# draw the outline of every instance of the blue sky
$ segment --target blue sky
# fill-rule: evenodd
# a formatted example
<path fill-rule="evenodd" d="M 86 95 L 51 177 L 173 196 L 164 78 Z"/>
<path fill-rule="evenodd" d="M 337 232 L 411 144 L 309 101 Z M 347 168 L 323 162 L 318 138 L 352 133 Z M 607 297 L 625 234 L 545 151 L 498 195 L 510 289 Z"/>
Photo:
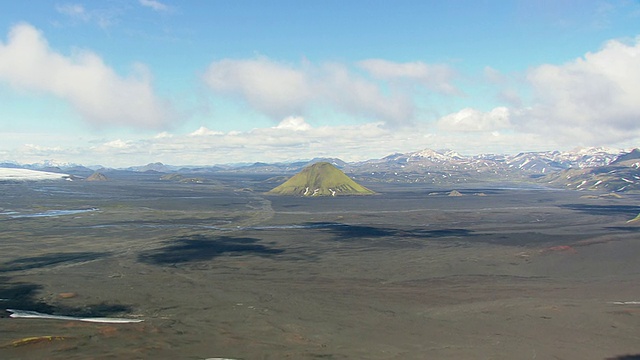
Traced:
<path fill-rule="evenodd" d="M 468 154 L 501 153 L 597 146 L 627 148 L 636 146 L 640 137 L 640 5 L 639 1 L 479 1 L 179 1 L 165 0 L 35 1 L 2 1 L 0 20 L 0 160 L 32 163 L 47 160 L 111 166 L 126 166 L 158 161 L 186 165 L 264 161 L 287 161 L 328 155 L 350 161 L 382 157 L 391 153 L 445 148 Z"/>

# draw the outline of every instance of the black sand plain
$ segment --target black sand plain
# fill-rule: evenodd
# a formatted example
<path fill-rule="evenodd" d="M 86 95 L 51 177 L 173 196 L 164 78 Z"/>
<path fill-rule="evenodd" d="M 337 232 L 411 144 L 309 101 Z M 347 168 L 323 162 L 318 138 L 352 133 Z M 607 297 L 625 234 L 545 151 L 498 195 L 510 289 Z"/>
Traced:
<path fill-rule="evenodd" d="M 0 358 L 8 359 L 450 359 L 640 359 L 640 226 L 626 222 L 640 213 L 640 196 L 593 197 L 591 193 L 547 189 L 512 184 L 457 187 L 464 196 L 446 196 L 451 189 L 418 185 L 363 184 L 380 195 L 327 198 L 270 197 L 263 193 L 275 185 L 259 177 L 217 176 L 205 184 L 186 184 L 160 181 L 153 173 L 98 182 L 46 182 L 0 183 Z M 107 324 L 60 320 L 10 318 L 5 309 L 31 310 L 56 315 L 125 317 L 145 320 L 130 324 Z"/>

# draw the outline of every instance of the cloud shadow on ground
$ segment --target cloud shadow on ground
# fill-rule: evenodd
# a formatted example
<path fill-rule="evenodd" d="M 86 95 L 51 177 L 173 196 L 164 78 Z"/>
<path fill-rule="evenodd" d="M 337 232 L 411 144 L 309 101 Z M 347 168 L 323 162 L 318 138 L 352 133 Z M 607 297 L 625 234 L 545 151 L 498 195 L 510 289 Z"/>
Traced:
<path fill-rule="evenodd" d="M 342 223 L 324 222 L 304 223 L 304 227 L 315 228 L 330 232 L 333 236 L 333 240 L 341 241 L 362 240 L 369 240 L 381 238 L 388 238 L 398 240 L 399 238 L 404 239 L 426 239 L 460 237 L 465 237 L 474 236 L 472 230 L 458 228 L 444 229 L 425 229 L 421 228 L 405 229 L 401 229 L 384 227 L 357 225 L 351 225 Z"/>
<path fill-rule="evenodd" d="M 48 314 L 59 315 L 85 317 L 106 317 L 131 312 L 131 307 L 127 305 L 103 303 L 91 304 L 80 307 L 75 307 L 50 304 L 43 300 L 40 293 L 42 286 L 36 284 L 24 282 L 13 282 L 10 277 L 2 276 L 0 279 L 0 308 L 5 309 L 13 309 L 35 311 Z M 5 311 L 0 313 L 0 317 L 9 317 L 9 313 Z"/>
<path fill-rule="evenodd" d="M 41 268 L 58 265 L 67 264 L 79 263 L 98 259 L 109 255 L 109 253 L 93 252 L 80 252 L 62 253 L 58 252 L 37 256 L 20 258 L 0 264 L 0 273 L 33 269 Z"/>
<path fill-rule="evenodd" d="M 607 227 L 607 229 L 619 231 L 630 232 L 638 232 L 640 231 L 640 227 L 636 226 L 609 226 L 611 227 Z"/>
<path fill-rule="evenodd" d="M 622 214 L 627 215 L 634 217 L 640 213 L 640 206 L 626 205 L 599 205 L 577 204 L 566 204 L 559 207 L 586 213 L 593 215 L 618 215 Z"/>
<path fill-rule="evenodd" d="M 353 244 L 357 246 L 376 247 L 416 247 L 423 246 L 426 241 L 435 241 L 452 246 L 468 246 L 473 243 L 482 243 L 506 246 L 538 246 L 542 244 L 557 243 L 563 243 L 573 239 L 563 236 L 551 235 L 533 231 L 525 232 L 477 232 L 471 229 L 459 228 L 427 229 L 418 227 L 414 228 L 394 228 L 379 226 L 352 225 L 334 222 L 309 222 L 302 225 L 307 228 L 313 228 L 330 233 L 329 240 Z"/>
<path fill-rule="evenodd" d="M 453 237 L 468 236 L 472 235 L 473 230 L 455 228 L 449 229 L 441 229 L 427 230 L 419 228 L 415 229 L 400 229 L 383 227 L 356 225 L 351 225 L 342 223 L 326 222 L 309 222 L 304 224 L 305 227 L 314 228 L 327 229 L 336 235 L 341 240 L 347 240 L 353 238 L 371 238 L 397 236 L 424 238 Z"/>
<path fill-rule="evenodd" d="M 605 360 L 640 360 L 640 354 L 635 354 L 633 355 L 629 354 L 631 355 L 624 355 L 608 358 Z"/>
<path fill-rule="evenodd" d="M 226 255 L 233 255 L 237 256 L 244 255 L 270 256 L 280 254 L 285 251 L 281 249 L 273 248 L 258 243 L 259 240 L 254 238 L 238 238 L 226 236 L 220 236 L 210 237 L 202 235 L 192 235 L 194 236 L 182 237 L 168 241 L 166 246 L 140 254 L 137 259 L 142 262 L 157 265 L 163 265 L 211 260 L 219 256 Z"/>

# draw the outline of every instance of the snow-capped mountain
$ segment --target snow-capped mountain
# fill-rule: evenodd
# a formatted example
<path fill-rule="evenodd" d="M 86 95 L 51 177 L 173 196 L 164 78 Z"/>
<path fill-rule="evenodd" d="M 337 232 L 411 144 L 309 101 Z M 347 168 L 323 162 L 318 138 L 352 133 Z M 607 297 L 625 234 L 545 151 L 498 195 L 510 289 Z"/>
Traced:
<path fill-rule="evenodd" d="M 513 174 L 506 174 L 509 170 L 502 161 L 485 156 L 465 156 L 450 150 L 439 151 L 430 149 L 425 149 L 417 152 L 392 154 L 381 159 L 370 160 L 350 165 L 345 169 L 349 172 L 371 180 L 378 178 L 396 182 L 425 182 L 437 184 L 451 182 L 458 182 L 485 181 L 498 178 L 500 173 L 509 178 Z"/>
<path fill-rule="evenodd" d="M 569 189 L 582 190 L 594 190 L 620 192 L 627 191 L 636 191 L 640 190 L 640 150 L 635 149 L 630 152 L 625 152 L 619 155 L 617 158 L 605 165 L 592 167 L 578 168 L 572 168 L 550 174 L 540 180 L 552 185 L 561 186 Z"/>
<path fill-rule="evenodd" d="M 616 159 L 624 151 L 599 147 L 597 148 L 582 148 L 566 152 L 555 151 L 539 152 L 527 152 L 518 154 L 514 156 L 508 156 L 504 161 L 511 167 L 518 167 L 519 169 L 543 174 L 571 168 L 576 168 L 580 169 L 601 166 L 606 166 Z"/>
<path fill-rule="evenodd" d="M 423 160 L 438 161 L 444 162 L 445 161 L 450 161 L 463 160 L 465 157 L 454 151 L 450 150 L 444 150 L 440 152 L 430 149 L 426 149 L 416 152 L 410 153 L 408 161 L 419 161 Z"/>
<path fill-rule="evenodd" d="M 454 151 L 449 150 L 441 151 L 437 151 L 430 149 L 423 149 L 425 150 L 407 153 L 398 153 L 392 154 L 380 159 L 383 162 L 395 162 L 399 163 L 420 162 L 445 163 L 465 159 L 465 157 Z"/>
<path fill-rule="evenodd" d="M 430 149 L 407 153 L 396 153 L 380 159 L 366 161 L 348 166 L 350 172 L 369 177 L 375 176 L 390 179 L 394 181 L 425 181 L 435 183 L 454 182 L 464 182 L 527 179 L 570 169 L 583 169 L 606 166 L 610 164 L 624 152 L 616 149 L 596 148 L 582 148 L 569 151 L 526 152 L 513 155 L 482 154 L 471 156 L 466 156 L 450 150 L 439 151 Z"/>
<path fill-rule="evenodd" d="M 556 151 L 534 152 L 525 152 L 514 155 L 505 155 L 483 154 L 471 156 L 464 156 L 452 150 L 440 151 L 429 149 L 402 154 L 393 154 L 374 162 L 409 163 L 414 162 L 436 164 L 451 168 L 462 165 L 487 167 L 504 165 L 511 168 L 538 173 L 542 173 L 571 168 L 584 168 L 608 165 L 624 152 L 620 150 L 601 148 L 582 148 L 565 152 Z"/>

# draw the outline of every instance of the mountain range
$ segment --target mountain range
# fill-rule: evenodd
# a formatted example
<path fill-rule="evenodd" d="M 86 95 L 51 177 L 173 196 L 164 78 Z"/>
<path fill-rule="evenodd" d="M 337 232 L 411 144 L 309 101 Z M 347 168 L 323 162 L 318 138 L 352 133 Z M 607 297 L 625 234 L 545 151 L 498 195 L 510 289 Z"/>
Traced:
<path fill-rule="evenodd" d="M 599 148 L 585 148 L 568 151 L 523 152 L 515 155 L 483 154 L 468 156 L 449 150 L 438 150 L 426 149 L 413 152 L 392 154 L 382 158 L 356 162 L 346 162 L 336 158 L 320 158 L 304 161 L 269 163 L 258 162 L 250 164 L 213 164 L 209 166 L 179 166 L 167 165 L 160 162 L 120 169 L 112 169 L 95 166 L 87 167 L 76 164 L 61 164 L 50 162 L 35 164 L 20 164 L 13 162 L 0 163 L 0 167 L 9 168 L 18 168 L 63 173 L 85 178 L 97 171 L 105 175 L 132 172 L 163 175 L 175 173 L 184 175 L 225 173 L 291 175 L 314 163 L 323 162 L 329 163 L 341 170 L 357 181 L 406 183 L 415 182 L 438 184 L 469 184 L 493 182 L 533 182 L 550 186 L 582 190 L 595 190 L 620 192 L 640 190 L 640 150 L 623 151 L 598 147 Z"/>

